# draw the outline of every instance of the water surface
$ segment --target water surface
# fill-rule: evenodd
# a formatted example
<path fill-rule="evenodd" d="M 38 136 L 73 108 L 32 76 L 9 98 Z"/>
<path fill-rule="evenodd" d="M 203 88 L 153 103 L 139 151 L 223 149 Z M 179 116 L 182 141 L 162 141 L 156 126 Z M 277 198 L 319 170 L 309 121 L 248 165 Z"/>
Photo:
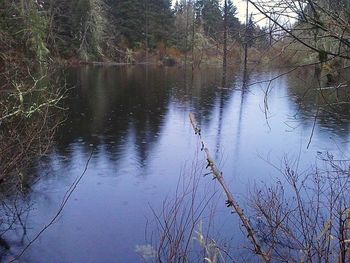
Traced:
<path fill-rule="evenodd" d="M 263 81 L 281 73 L 273 70 L 252 70 L 244 81 L 253 85 L 244 86 L 242 72 L 237 69 L 229 75 L 227 88 L 221 88 L 221 71 L 215 68 L 203 69 L 192 75 L 177 67 L 168 68 L 135 66 L 129 67 L 86 67 L 69 69 L 66 79 L 70 89 L 65 100 L 66 120 L 57 133 L 52 152 L 30 171 L 40 180 L 33 184 L 26 198 L 32 205 L 26 220 L 28 232 L 22 243 L 22 230 L 13 231 L 6 236 L 12 245 L 11 254 L 16 254 L 54 216 L 66 192 L 77 177 L 82 174 L 89 156 L 93 154 L 86 173 L 58 219 L 26 252 L 21 258 L 21 262 L 142 262 L 135 252 L 136 245 L 146 244 L 145 223 L 153 217 L 150 206 L 159 210 L 163 199 L 173 192 L 181 173 L 186 173 L 186 169 L 196 155 L 198 149 L 197 140 L 190 125 L 188 114 L 194 112 L 202 128 L 202 133 L 233 191 L 244 202 L 253 184 L 269 184 L 277 181 L 280 175 L 266 160 L 280 166 L 283 156 L 294 160 L 301 155 L 299 169 L 304 169 L 315 162 L 315 157 L 319 151 L 346 152 L 348 148 L 349 134 L 349 122 L 327 115 L 321 115 L 314 125 L 315 104 L 311 93 L 309 100 L 300 100 L 300 92 L 306 85 L 300 76 L 285 75 L 273 82 L 268 95 L 268 111 L 266 116 L 265 92 L 268 84 Z M 222 213 L 223 221 L 232 215 Z M 307 149 L 311 134 L 313 134 L 311 144 Z"/>

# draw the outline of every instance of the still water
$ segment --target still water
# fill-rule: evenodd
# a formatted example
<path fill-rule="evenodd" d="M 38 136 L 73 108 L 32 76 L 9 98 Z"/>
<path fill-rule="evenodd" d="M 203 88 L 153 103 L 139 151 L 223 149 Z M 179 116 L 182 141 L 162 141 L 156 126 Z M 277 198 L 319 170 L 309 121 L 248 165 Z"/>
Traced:
<path fill-rule="evenodd" d="M 26 217 L 27 234 L 23 239 L 21 229 L 8 233 L 6 237 L 11 245 L 10 255 L 16 255 L 55 215 L 65 194 L 76 178 L 82 173 L 91 153 L 92 157 L 87 170 L 56 223 L 46 230 L 21 258 L 19 262 L 86 262 L 142 262 L 134 247 L 147 243 L 146 223 L 153 217 L 150 206 L 157 210 L 165 197 L 171 195 L 181 173 L 186 174 L 186 168 L 196 155 L 198 145 L 187 115 L 193 111 L 201 126 L 203 136 L 232 190 L 242 202 L 248 197 L 249 189 L 256 184 L 271 184 L 278 180 L 280 175 L 268 162 L 280 166 L 284 157 L 294 160 L 300 156 L 300 169 L 304 169 L 315 163 L 315 157 L 319 151 L 347 152 L 350 126 L 348 121 L 321 114 L 314 127 L 315 104 L 313 94 L 304 94 L 307 75 L 285 75 L 272 82 L 267 98 L 268 113 L 264 101 L 268 83 L 262 82 L 278 75 L 280 71 L 251 70 L 244 81 L 250 85 L 243 85 L 243 73 L 238 69 L 229 74 L 228 88 L 220 88 L 222 79 L 220 70 L 213 68 L 204 69 L 193 74 L 185 74 L 185 69 L 135 66 L 129 67 L 98 67 L 88 66 L 68 70 L 66 79 L 69 89 L 64 103 L 66 108 L 66 121 L 59 127 L 53 149 L 48 156 L 34 167 L 31 172 L 39 179 L 31 187 L 26 199 L 32 206 Z M 306 147 L 313 132 L 310 148 Z"/>

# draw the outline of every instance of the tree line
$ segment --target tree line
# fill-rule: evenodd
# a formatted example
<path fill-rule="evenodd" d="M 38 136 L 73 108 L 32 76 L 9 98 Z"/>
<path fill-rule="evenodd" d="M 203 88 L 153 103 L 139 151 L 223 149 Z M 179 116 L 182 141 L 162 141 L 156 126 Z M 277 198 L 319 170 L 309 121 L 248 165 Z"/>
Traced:
<path fill-rule="evenodd" d="M 158 49 L 165 49 L 170 47 L 182 53 L 195 49 L 195 45 L 202 48 L 205 42 L 216 46 L 221 45 L 225 30 L 231 42 L 239 42 L 248 41 L 244 33 L 243 26 L 237 18 L 237 11 L 232 0 L 227 0 L 224 6 L 217 0 L 178 0 L 173 7 L 170 0 L 79 0 L 75 1 L 65 0 L 1 0 L 0 15 L 0 33 L 3 39 L 11 40 L 16 49 L 22 51 L 29 57 L 34 58 L 41 62 L 53 57 L 76 58 L 83 60 L 96 60 L 107 59 L 117 61 L 126 61 L 130 55 L 130 50 L 143 50 L 151 53 Z M 250 42 L 252 45 L 254 32 L 260 29 L 250 20 L 249 27 Z M 4 48 L 0 48 L 0 53 L 4 52 Z"/>

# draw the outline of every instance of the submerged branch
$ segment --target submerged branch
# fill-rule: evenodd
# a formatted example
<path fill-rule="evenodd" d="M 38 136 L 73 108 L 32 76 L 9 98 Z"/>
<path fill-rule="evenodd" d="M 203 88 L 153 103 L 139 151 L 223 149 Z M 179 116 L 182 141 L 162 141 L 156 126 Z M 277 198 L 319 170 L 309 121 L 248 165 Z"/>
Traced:
<path fill-rule="evenodd" d="M 228 207 L 232 207 L 232 210 L 237 213 L 244 227 L 248 233 L 248 237 L 252 243 L 255 249 L 255 253 L 260 256 L 263 262 L 270 262 L 271 260 L 270 256 L 264 251 L 257 236 L 256 237 L 255 231 L 249 219 L 246 215 L 243 210 L 238 203 L 229 189 L 224 179 L 221 171 L 217 167 L 214 161 L 211 156 L 208 148 L 201 135 L 201 131 L 193 113 L 190 113 L 189 116 L 192 126 L 196 134 L 199 136 L 200 142 L 202 146 L 202 150 L 204 150 L 208 164 L 207 167 L 209 167 L 212 173 L 214 179 L 217 179 L 221 187 L 224 191 L 227 198 L 226 202 Z"/>

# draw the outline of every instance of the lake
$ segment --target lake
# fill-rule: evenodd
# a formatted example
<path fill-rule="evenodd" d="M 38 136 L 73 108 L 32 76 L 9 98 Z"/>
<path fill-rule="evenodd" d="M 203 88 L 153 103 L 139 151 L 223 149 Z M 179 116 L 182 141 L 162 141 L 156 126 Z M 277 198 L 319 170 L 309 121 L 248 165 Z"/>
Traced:
<path fill-rule="evenodd" d="M 219 167 L 222 171 L 232 191 L 244 205 L 252 187 L 272 184 L 279 180 L 281 175 L 270 163 L 280 167 L 284 159 L 299 160 L 299 169 L 303 170 L 314 164 L 318 153 L 326 151 L 339 155 L 348 151 L 350 120 L 336 118 L 326 113 L 320 114 L 315 123 L 316 106 L 313 92 L 305 93 L 306 87 L 315 88 L 311 82 L 304 80 L 310 77 L 308 72 L 296 72 L 282 76 L 271 83 L 264 82 L 284 72 L 284 70 L 265 70 L 251 69 L 245 77 L 240 69 L 230 70 L 226 87 L 222 87 L 222 75 L 219 68 L 206 68 L 194 73 L 178 67 L 136 66 L 84 66 L 77 68 L 68 69 L 65 76 L 68 89 L 64 105 L 65 122 L 60 126 L 54 139 L 54 146 L 46 158 L 35 164 L 30 171 L 36 179 L 21 201 L 30 207 L 23 220 L 27 228 L 25 237 L 20 226 L 4 235 L 11 245 L 11 251 L 2 258 L 6 261 L 18 252 L 55 216 L 68 189 L 83 172 L 91 154 L 87 170 L 55 223 L 46 230 L 29 248 L 20 259 L 20 262 L 86 262 L 143 262 L 135 250 L 136 246 L 150 243 L 146 224 L 154 218 L 152 210 L 159 211 L 165 198 L 173 195 L 180 175 L 185 176 L 194 159 L 206 159 L 198 147 L 198 140 L 193 131 L 188 117 L 190 112 L 194 113 L 201 127 L 202 135 Z M 224 198 L 220 192 L 223 201 L 219 203 L 218 222 L 228 222 L 233 218 L 225 209 Z M 208 186 L 219 191 L 210 177 L 203 177 Z M 232 235 L 236 235 L 241 230 L 233 230 Z"/>

